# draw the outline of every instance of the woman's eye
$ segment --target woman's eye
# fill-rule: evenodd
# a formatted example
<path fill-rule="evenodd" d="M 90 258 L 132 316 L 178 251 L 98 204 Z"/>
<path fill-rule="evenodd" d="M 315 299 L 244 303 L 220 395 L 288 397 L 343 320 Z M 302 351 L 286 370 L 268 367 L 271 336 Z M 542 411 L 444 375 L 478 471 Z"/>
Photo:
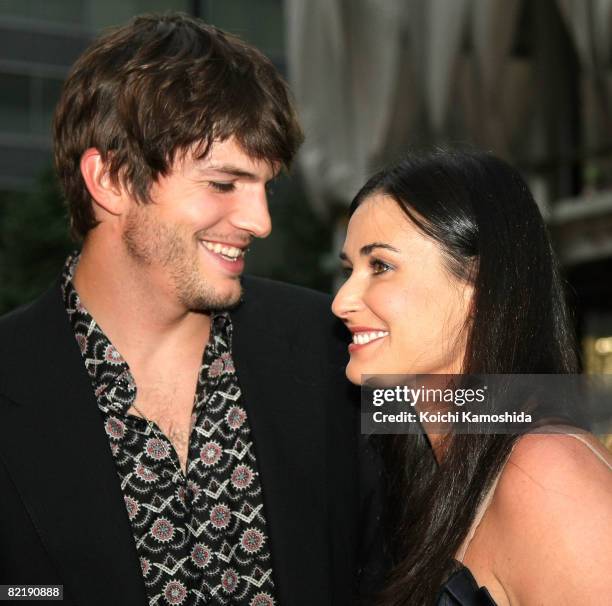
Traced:
<path fill-rule="evenodd" d="M 209 182 L 210 187 L 216 191 L 220 193 L 228 193 L 234 191 L 235 187 L 234 182 Z"/>
<path fill-rule="evenodd" d="M 343 266 L 341 269 L 341 273 L 344 278 L 347 279 L 349 278 L 352 273 L 352 267 L 347 266 Z"/>
<path fill-rule="evenodd" d="M 370 259 L 370 266 L 373 271 L 373 275 L 379 275 L 385 273 L 391 269 L 392 269 L 392 266 L 378 259 Z"/>

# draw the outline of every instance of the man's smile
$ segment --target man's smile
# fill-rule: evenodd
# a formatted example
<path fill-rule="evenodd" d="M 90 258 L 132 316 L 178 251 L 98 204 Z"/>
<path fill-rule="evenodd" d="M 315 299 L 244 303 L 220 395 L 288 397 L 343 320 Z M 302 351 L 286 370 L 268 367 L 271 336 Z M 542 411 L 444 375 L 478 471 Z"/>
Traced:
<path fill-rule="evenodd" d="M 246 248 L 240 248 L 235 246 L 204 240 L 199 240 L 205 248 L 229 261 L 235 262 L 240 258 L 244 257 L 248 249 Z"/>

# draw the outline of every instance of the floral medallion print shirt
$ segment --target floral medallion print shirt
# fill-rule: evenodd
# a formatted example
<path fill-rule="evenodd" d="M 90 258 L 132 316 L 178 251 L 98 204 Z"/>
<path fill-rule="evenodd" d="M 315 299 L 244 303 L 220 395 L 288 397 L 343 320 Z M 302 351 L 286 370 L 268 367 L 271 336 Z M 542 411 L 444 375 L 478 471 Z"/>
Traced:
<path fill-rule="evenodd" d="M 186 473 L 182 472 L 174 447 L 157 426 L 127 412 L 136 399 L 136 386 L 128 365 L 81 303 L 71 279 L 79 256 L 67 259 L 63 274 L 62 287 L 65 306 L 93 388 L 120 482 L 150 605 L 161 606 L 231 605 L 268 606 L 276 604 L 268 537 L 263 509 L 262 493 L 249 425 L 232 359 L 232 323 L 228 312 L 212 314 L 209 341 L 204 351 L 195 394 Z"/>

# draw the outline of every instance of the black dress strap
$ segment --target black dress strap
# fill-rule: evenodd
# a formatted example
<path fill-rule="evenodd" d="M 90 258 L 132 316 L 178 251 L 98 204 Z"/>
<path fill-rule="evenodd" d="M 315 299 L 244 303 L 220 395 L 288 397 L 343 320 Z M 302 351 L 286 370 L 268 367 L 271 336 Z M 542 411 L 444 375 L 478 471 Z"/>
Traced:
<path fill-rule="evenodd" d="M 436 606 L 497 606 L 486 587 L 478 587 L 477 583 L 469 569 L 462 565 L 459 569 L 453 573 L 442 587 L 435 603 Z"/>

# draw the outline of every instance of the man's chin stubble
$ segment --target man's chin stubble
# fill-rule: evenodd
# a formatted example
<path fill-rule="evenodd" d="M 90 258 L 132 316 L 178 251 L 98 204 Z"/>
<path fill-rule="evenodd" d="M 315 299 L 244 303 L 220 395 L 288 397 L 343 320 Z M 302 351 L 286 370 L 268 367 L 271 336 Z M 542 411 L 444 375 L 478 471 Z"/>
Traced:
<path fill-rule="evenodd" d="M 184 306 L 191 311 L 201 313 L 229 311 L 236 309 L 242 303 L 243 291 L 241 286 L 236 295 L 225 297 L 219 296 L 211 289 L 206 292 L 194 293 L 193 291 L 189 293 L 184 292 L 179 294 L 179 299 Z"/>

